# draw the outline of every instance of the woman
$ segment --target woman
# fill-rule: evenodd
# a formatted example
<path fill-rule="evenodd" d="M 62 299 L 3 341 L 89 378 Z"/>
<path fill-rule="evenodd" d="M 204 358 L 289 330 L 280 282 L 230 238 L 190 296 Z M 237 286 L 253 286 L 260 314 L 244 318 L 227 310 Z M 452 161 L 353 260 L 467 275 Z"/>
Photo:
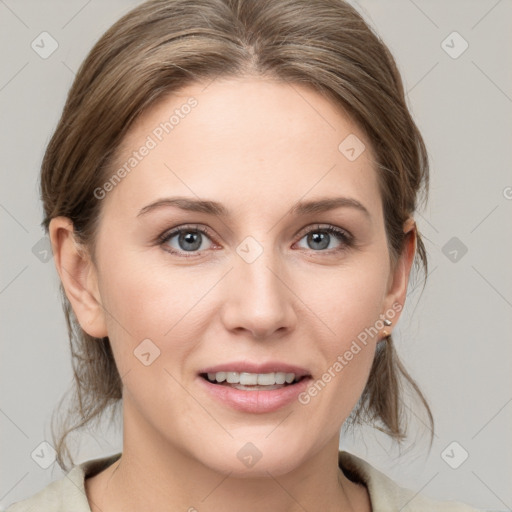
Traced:
<path fill-rule="evenodd" d="M 153 0 L 138 6 L 109 29 L 92 50 L 79 71 L 42 164 L 41 187 L 47 229 L 61 283 L 74 360 L 77 421 L 56 439 L 57 461 L 66 471 L 67 433 L 98 418 L 108 407 L 123 404 L 123 452 L 74 466 L 69 473 L 34 496 L 11 506 L 8 510 L 136 511 L 320 510 L 324 511 L 473 510 L 462 503 L 434 501 L 403 488 L 365 461 L 337 447 L 344 422 L 369 421 L 399 442 L 404 436 L 401 381 L 411 385 L 434 426 L 427 402 L 396 356 L 391 334 L 401 315 L 413 262 L 427 266 L 426 252 L 413 218 L 420 193 L 428 190 L 428 163 L 423 141 L 406 106 L 401 80 L 389 51 L 352 7 L 339 0 Z"/>

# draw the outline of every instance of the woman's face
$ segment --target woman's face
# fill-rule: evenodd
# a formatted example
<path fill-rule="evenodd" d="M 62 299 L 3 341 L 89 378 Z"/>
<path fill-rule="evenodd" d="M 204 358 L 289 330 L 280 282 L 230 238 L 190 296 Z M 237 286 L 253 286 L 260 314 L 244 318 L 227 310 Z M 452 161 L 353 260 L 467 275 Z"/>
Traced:
<path fill-rule="evenodd" d="M 125 438 L 147 452 L 171 449 L 217 470 L 264 475 L 284 473 L 313 456 L 336 437 L 366 385 L 377 341 L 382 337 L 382 313 L 396 323 L 405 295 L 412 256 L 392 274 L 380 195 L 369 141 L 358 127 L 331 102 L 310 89 L 263 79 L 246 78 L 191 85 L 148 110 L 130 130 L 109 182 L 96 193 L 103 208 L 97 242 L 95 284 L 90 291 L 101 304 L 94 317 L 75 306 L 81 325 L 95 336 L 108 334 L 123 383 Z M 219 371 L 269 373 L 273 370 L 300 375 L 300 369 L 309 376 L 284 390 L 236 390 L 233 385 L 207 383 L 202 373 Z M 333 208 L 314 207 L 313 202 L 331 200 Z M 182 233 L 167 235 L 176 228 L 184 228 Z"/>

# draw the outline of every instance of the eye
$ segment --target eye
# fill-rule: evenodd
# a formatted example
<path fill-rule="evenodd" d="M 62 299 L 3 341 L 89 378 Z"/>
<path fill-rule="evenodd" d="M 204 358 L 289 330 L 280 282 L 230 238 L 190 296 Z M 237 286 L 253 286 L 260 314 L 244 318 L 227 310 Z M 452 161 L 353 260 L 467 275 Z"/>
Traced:
<path fill-rule="evenodd" d="M 313 248 L 315 252 L 336 252 L 345 250 L 353 246 L 353 242 L 352 237 L 346 231 L 331 225 L 323 226 L 317 224 L 316 228 L 310 229 L 305 233 L 301 240 L 305 238 L 308 245 L 305 249 Z M 337 247 L 329 247 L 331 241 L 332 242 L 333 237 L 338 240 L 339 244 Z M 329 249 L 329 251 L 324 251 L 324 249 Z"/>
<path fill-rule="evenodd" d="M 212 236 L 207 228 L 196 225 L 188 225 L 175 228 L 162 234 L 158 239 L 160 245 L 163 245 L 165 250 L 173 254 L 183 257 L 192 257 L 209 248 L 204 246 L 205 240 L 212 240 Z M 305 238 L 308 245 L 307 249 L 313 249 L 314 252 L 336 253 L 347 249 L 353 246 L 353 241 L 352 236 L 346 231 L 331 225 L 322 226 L 318 225 L 305 231 L 300 241 Z M 338 241 L 338 246 L 334 247 L 329 247 L 334 239 Z"/>
<path fill-rule="evenodd" d="M 165 233 L 159 237 L 160 244 L 165 245 L 165 250 L 181 256 L 188 257 L 197 255 L 198 251 L 206 250 L 209 247 L 204 247 L 203 242 L 207 239 L 211 240 L 208 229 L 198 226 L 182 226 L 182 227 L 174 229 Z M 192 253 L 188 255 L 182 253 Z"/>

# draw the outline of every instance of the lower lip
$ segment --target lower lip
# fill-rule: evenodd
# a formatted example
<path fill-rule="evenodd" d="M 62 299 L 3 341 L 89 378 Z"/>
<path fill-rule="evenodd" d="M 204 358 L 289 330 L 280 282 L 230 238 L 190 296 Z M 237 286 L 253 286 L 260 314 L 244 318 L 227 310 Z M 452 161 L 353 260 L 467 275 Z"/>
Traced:
<path fill-rule="evenodd" d="M 303 378 L 300 382 L 277 389 L 267 391 L 263 390 L 244 391 L 224 385 L 214 384 L 200 376 L 197 376 L 203 387 L 216 399 L 237 410 L 250 413 L 267 413 L 276 411 L 296 400 L 299 394 L 305 391 L 311 379 L 310 377 Z"/>

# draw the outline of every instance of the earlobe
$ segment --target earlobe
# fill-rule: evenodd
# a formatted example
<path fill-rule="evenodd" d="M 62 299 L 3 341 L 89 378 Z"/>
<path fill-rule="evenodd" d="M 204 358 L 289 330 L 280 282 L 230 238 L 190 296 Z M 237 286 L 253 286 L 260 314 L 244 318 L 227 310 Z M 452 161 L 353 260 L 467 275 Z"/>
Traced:
<path fill-rule="evenodd" d="M 91 336 L 98 338 L 106 337 L 107 333 L 104 310 L 101 303 L 101 298 L 98 287 L 97 273 L 93 263 L 84 247 L 79 244 L 75 238 L 73 224 L 69 218 L 63 217 L 55 217 L 50 222 L 49 231 L 56 268 L 59 275 L 67 297 L 70 302 L 79 323 L 83 330 Z"/>

